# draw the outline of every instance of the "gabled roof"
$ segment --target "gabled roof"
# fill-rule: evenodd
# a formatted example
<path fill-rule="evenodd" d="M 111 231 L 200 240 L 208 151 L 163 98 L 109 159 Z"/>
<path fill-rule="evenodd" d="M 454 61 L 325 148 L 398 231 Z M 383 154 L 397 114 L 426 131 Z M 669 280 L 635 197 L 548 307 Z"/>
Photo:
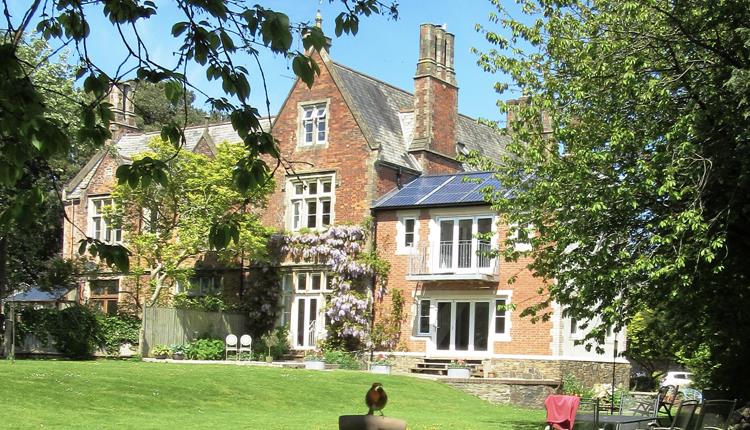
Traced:
<path fill-rule="evenodd" d="M 148 150 L 149 141 L 153 138 L 160 136 L 160 131 L 153 132 L 123 134 L 110 148 L 104 148 L 91 158 L 81 171 L 70 181 L 65 186 L 67 198 L 78 198 L 82 189 L 87 187 L 99 165 L 108 151 L 113 151 L 115 156 L 128 160 L 137 154 Z M 186 140 L 184 150 L 194 151 L 204 137 L 211 148 L 218 143 L 228 142 L 233 143 L 241 140 L 230 122 L 214 124 L 186 127 L 184 131 Z M 261 118 L 260 123 L 263 130 L 269 131 L 273 118 Z"/>
<path fill-rule="evenodd" d="M 480 205 L 488 204 L 484 198 L 484 191 L 489 188 L 494 191 L 500 190 L 500 184 L 492 172 L 474 172 L 439 175 L 427 175 L 419 177 L 410 182 L 400 189 L 395 190 L 385 195 L 374 205 L 374 209 L 387 209 L 433 207 Z"/>
<path fill-rule="evenodd" d="M 360 124 L 370 145 L 380 148 L 380 160 L 419 171 L 420 165 L 408 151 L 413 136 L 414 100 L 413 94 L 367 75 L 331 61 L 329 64 L 339 86 Z M 489 126 L 479 123 L 475 119 L 460 114 L 457 121 L 456 140 L 470 150 L 475 150 L 493 160 L 499 160 L 511 138 L 501 134 Z M 468 170 L 469 166 L 463 166 Z"/>

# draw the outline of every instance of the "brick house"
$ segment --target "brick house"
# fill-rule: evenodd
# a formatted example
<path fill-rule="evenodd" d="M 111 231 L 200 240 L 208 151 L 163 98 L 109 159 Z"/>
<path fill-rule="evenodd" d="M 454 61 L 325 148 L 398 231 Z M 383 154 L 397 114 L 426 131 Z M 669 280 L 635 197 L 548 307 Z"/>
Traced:
<path fill-rule="evenodd" d="M 402 328 L 399 360 L 408 368 L 425 358 L 482 360 L 499 375 L 559 379 L 565 368 L 581 366 L 600 372 L 611 368 L 614 336 L 610 336 L 603 357 L 573 346 L 577 328 L 556 309 L 552 321 L 534 324 L 517 316 L 524 306 L 538 300 L 537 289 L 544 286 L 525 269 L 525 261 L 511 264 L 477 256 L 479 248 L 501 244 L 505 229 L 478 193 L 460 202 L 451 197 L 437 204 L 426 198 L 437 188 L 453 187 L 464 192 L 466 175 L 481 181 L 492 180 L 488 174 L 472 173 L 456 157 L 473 150 L 493 159 L 500 159 L 509 138 L 458 112 L 458 87 L 453 63 L 454 37 L 440 26 L 424 23 L 419 30 L 420 41 L 413 94 L 334 62 L 326 50 L 314 55 L 321 71 L 311 89 L 297 79 L 271 125 L 283 156 L 292 162 L 295 172 L 276 173 L 276 187 L 263 214 L 263 223 L 283 231 L 320 230 L 336 224 L 360 223 L 372 215 L 375 220 L 375 248 L 391 263 L 388 290 L 401 290 L 406 300 L 407 319 Z M 130 133 L 117 138 L 114 151 L 101 151 L 66 187 L 66 214 L 91 236 L 116 241 L 122 236 L 97 217 L 109 194 L 117 165 L 144 148 L 151 133 Z M 302 263 L 282 264 L 282 297 L 280 323 L 290 327 L 290 342 L 295 350 L 311 349 L 324 330 L 323 308 L 329 288 L 325 267 Z M 209 153 L 214 143 L 240 141 L 228 123 L 186 129 L 189 150 Z M 106 304 L 117 303 L 118 295 L 110 293 L 119 277 L 112 273 L 86 280 L 82 286 L 83 297 Z M 72 256 L 83 234 L 65 222 L 64 256 Z M 214 272 L 195 279 L 198 286 L 226 282 Z M 389 294 L 375 304 L 375 314 L 379 319 L 391 307 Z M 127 105 L 118 99 L 112 104 L 122 107 L 118 119 L 128 126 Z M 491 244 L 476 240 L 474 233 L 494 232 Z M 497 311 L 501 304 L 518 306 L 518 311 Z M 510 276 L 518 277 L 512 286 L 506 282 Z M 441 242 L 450 242 L 441 254 Z"/>

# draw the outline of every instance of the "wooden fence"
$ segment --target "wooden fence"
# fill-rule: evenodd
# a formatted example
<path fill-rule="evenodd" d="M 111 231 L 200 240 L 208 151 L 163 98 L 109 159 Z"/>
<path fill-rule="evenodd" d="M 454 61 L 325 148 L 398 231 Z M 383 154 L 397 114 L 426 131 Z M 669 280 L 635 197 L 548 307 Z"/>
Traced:
<path fill-rule="evenodd" d="M 245 315 L 240 314 L 213 312 L 207 312 L 196 310 L 151 307 L 145 309 L 145 338 L 144 353 L 147 357 L 151 348 L 156 345 L 181 345 L 198 338 L 203 337 L 219 338 L 223 339 L 231 333 L 239 336 L 247 332 Z"/>

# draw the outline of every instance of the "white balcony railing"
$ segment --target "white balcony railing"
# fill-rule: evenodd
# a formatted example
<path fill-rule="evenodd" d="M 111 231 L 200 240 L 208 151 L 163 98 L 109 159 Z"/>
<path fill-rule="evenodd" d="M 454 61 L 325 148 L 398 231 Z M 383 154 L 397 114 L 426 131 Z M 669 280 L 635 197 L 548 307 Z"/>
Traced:
<path fill-rule="evenodd" d="M 498 276 L 499 260 L 490 256 L 491 246 L 488 242 L 469 239 L 456 241 L 444 241 L 433 247 L 425 246 L 417 249 L 415 253 L 411 254 L 408 260 L 407 277 L 415 280 L 444 279 L 470 279 L 493 280 Z"/>

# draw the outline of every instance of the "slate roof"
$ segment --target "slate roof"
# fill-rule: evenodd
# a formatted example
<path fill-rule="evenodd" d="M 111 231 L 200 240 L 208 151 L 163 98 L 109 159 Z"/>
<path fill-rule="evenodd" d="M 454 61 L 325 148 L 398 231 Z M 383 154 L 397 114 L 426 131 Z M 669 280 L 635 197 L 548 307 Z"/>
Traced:
<path fill-rule="evenodd" d="M 420 167 L 416 160 L 408 152 L 408 148 L 411 143 L 413 133 L 414 95 L 411 93 L 337 63 L 329 62 L 343 89 L 348 95 L 356 116 L 363 122 L 362 126 L 367 137 L 371 139 L 373 144 L 380 147 L 380 160 L 419 171 Z M 494 160 L 499 160 L 510 140 L 489 126 L 478 123 L 475 119 L 459 114 L 456 133 L 457 142 L 462 144 L 469 150 L 474 150 Z M 463 166 L 468 170 L 469 166 Z"/>
<path fill-rule="evenodd" d="M 33 287 L 28 290 L 20 293 L 15 294 L 7 298 L 6 301 L 11 302 L 55 302 L 63 298 L 71 290 L 67 289 L 58 289 L 51 291 L 43 291 L 36 287 Z"/>
<path fill-rule="evenodd" d="M 462 173 L 439 175 L 425 175 L 415 179 L 399 189 L 394 190 L 384 196 L 374 205 L 374 209 L 385 209 L 431 207 L 477 205 L 486 204 L 483 191 L 489 188 L 493 190 L 500 190 L 500 184 L 492 172 L 473 172 L 469 173 Z"/>
<path fill-rule="evenodd" d="M 140 133 L 131 133 L 122 135 L 113 146 L 118 156 L 126 160 L 131 159 L 134 155 L 148 150 L 148 144 L 151 139 L 160 135 L 160 131 Z M 87 187 L 93 176 L 99 163 L 103 158 L 108 149 L 103 149 L 93 156 L 80 172 L 66 185 L 66 193 L 68 198 L 79 198 L 81 189 Z M 239 142 L 240 138 L 229 122 L 208 125 L 208 135 L 211 145 L 226 142 Z M 185 127 L 185 150 L 194 151 L 206 131 L 206 125 Z M 271 124 L 274 118 L 263 118 L 259 120 L 263 130 L 270 130 Z"/>

